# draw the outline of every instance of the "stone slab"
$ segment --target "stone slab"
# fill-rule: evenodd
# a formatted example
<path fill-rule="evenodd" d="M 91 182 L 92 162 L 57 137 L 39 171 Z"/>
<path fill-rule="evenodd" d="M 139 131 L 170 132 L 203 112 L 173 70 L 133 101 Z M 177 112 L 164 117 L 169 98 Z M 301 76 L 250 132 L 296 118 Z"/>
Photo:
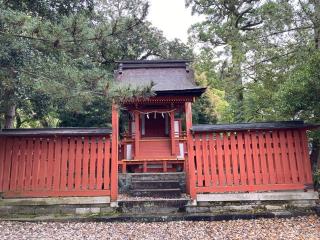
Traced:
<path fill-rule="evenodd" d="M 5 199 L 1 199 L 0 202 L 0 206 L 38 206 L 59 205 L 81 205 L 102 204 L 109 204 L 110 202 L 110 197 L 106 196 L 102 196 L 98 197 L 68 197 L 46 198 L 25 198 Z"/>
<path fill-rule="evenodd" d="M 224 202 L 229 201 L 227 202 L 238 201 L 279 201 L 302 200 L 315 200 L 319 199 L 319 195 L 317 192 L 313 191 L 304 192 L 300 191 L 288 191 L 284 192 L 272 192 L 250 193 L 235 193 L 213 194 L 197 194 L 197 202 Z"/>

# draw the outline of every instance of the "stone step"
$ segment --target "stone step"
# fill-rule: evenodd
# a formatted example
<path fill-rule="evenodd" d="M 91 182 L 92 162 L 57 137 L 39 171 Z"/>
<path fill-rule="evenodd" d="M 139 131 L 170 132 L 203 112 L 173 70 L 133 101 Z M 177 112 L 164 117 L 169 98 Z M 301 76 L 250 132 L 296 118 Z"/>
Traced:
<path fill-rule="evenodd" d="M 165 180 L 159 181 L 154 181 L 146 180 L 144 181 L 132 181 L 131 189 L 165 189 L 180 188 L 180 184 L 179 181 L 163 181 Z"/>
<path fill-rule="evenodd" d="M 147 189 L 143 188 L 145 189 L 134 189 L 130 191 L 130 195 L 132 196 L 141 197 L 150 197 L 169 198 L 176 198 L 181 196 L 181 189 L 179 188 L 168 188 L 164 189 L 158 188 L 160 189 Z"/>
<path fill-rule="evenodd" d="M 121 212 L 127 214 L 127 213 L 140 214 L 153 214 L 151 213 L 159 214 L 174 213 L 183 212 L 185 209 L 185 207 L 188 203 L 189 199 L 185 198 L 175 199 L 158 199 L 154 198 L 156 199 L 140 200 L 127 200 L 119 201 L 118 203 L 119 207 L 121 210 Z"/>
<path fill-rule="evenodd" d="M 179 173 L 140 173 L 130 174 L 131 176 L 131 181 L 171 181 L 178 181 L 185 180 L 185 173 L 183 172 Z"/>

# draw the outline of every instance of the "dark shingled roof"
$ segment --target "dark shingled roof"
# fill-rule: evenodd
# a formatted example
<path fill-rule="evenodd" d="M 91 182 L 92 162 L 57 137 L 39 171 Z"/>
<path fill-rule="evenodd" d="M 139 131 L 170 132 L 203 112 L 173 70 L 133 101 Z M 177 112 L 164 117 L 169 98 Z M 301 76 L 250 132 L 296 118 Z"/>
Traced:
<path fill-rule="evenodd" d="M 220 131 L 237 131 L 258 130 L 263 130 L 284 129 L 294 129 L 299 128 L 306 129 L 319 128 L 320 125 L 310 124 L 306 124 L 302 121 L 279 121 L 275 122 L 264 122 L 246 123 L 224 124 L 218 124 L 214 125 L 206 124 L 193 125 L 191 129 L 194 132 L 200 132 L 213 131 L 211 132 Z"/>
<path fill-rule="evenodd" d="M 21 129 L 2 129 L 0 132 L 0 136 L 56 136 L 60 135 L 71 136 L 83 136 L 106 135 L 111 134 L 112 130 L 108 128 L 34 128 L 26 129 L 28 128 L 23 128 Z"/>
<path fill-rule="evenodd" d="M 153 82 L 155 86 L 151 89 L 158 95 L 190 95 L 199 96 L 207 89 L 196 85 L 194 79 L 194 73 L 192 69 L 189 69 L 189 60 L 145 60 L 143 61 L 118 61 L 119 67 L 116 72 L 116 80 L 120 86 L 130 86 L 133 88 L 148 86 Z"/>

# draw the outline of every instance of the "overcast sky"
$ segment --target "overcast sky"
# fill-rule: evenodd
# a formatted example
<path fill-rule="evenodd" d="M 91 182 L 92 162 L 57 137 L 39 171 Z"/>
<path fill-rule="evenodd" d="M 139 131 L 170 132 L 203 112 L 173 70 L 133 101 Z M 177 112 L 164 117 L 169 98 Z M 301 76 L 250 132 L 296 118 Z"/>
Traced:
<path fill-rule="evenodd" d="M 185 0 L 149 0 L 150 4 L 148 19 L 153 25 L 163 31 L 165 36 L 170 40 L 177 38 L 181 39 L 183 42 L 187 42 L 187 36 L 188 38 L 187 32 L 189 27 L 194 23 L 200 21 L 200 16 L 192 16 L 190 8 L 186 9 L 185 6 Z"/>

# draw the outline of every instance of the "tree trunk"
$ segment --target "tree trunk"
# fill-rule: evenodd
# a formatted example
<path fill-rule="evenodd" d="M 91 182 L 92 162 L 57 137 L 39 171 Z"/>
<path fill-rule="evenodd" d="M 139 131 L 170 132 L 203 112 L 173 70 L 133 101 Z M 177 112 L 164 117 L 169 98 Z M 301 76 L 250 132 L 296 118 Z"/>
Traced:
<path fill-rule="evenodd" d="M 315 11 L 315 13 L 313 19 L 314 29 L 314 33 L 315 49 L 318 51 L 320 51 L 320 1 L 316 0 L 313 0 L 312 3 L 314 7 Z M 310 157 L 312 162 L 313 170 L 320 169 L 320 138 L 319 140 L 316 136 L 312 141 L 312 150 L 311 155 Z M 318 117 L 319 120 L 320 118 L 320 116 L 316 116 Z"/>
<path fill-rule="evenodd" d="M 13 104 L 9 106 L 8 105 L 7 110 L 5 114 L 5 123 L 4 128 L 13 128 L 16 111 L 16 106 Z"/>

